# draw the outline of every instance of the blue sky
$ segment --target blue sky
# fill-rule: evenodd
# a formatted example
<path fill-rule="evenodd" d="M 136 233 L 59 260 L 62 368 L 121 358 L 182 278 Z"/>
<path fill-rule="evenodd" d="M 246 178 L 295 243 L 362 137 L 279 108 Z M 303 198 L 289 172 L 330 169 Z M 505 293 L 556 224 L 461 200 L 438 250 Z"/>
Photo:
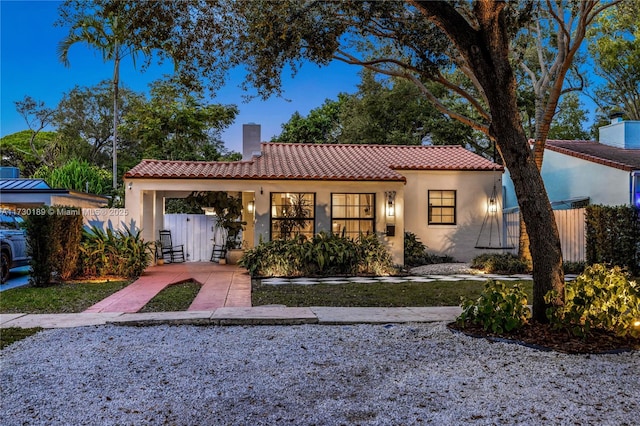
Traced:
<path fill-rule="evenodd" d="M 69 58 L 71 65 L 67 68 L 58 59 L 56 49 L 59 41 L 67 35 L 68 29 L 53 26 L 57 18 L 58 1 L 14 1 L 0 0 L 0 95 L 1 99 L 0 122 L 0 137 L 28 128 L 23 119 L 15 110 L 14 102 L 22 99 L 27 95 L 44 102 L 50 107 L 55 107 L 61 99 L 63 94 L 76 86 L 92 86 L 112 76 L 113 62 L 103 63 L 100 53 L 80 44 L 74 45 L 70 50 Z M 358 67 L 336 63 L 324 68 L 311 64 L 305 65 L 293 79 L 283 74 L 284 99 L 273 97 L 265 101 L 258 99 L 245 103 L 238 85 L 243 80 L 240 73 L 232 74 L 227 85 L 219 90 L 215 98 L 210 99 L 211 103 L 236 104 L 240 111 L 235 123 L 221 136 L 227 148 L 241 153 L 242 124 L 252 122 L 262 124 L 262 139 L 266 141 L 281 132 L 281 124 L 287 121 L 295 111 L 305 114 L 319 106 L 328 98 L 335 99 L 340 92 L 354 93 L 359 80 Z M 138 92 L 147 92 L 149 83 L 172 71 L 172 64 L 164 67 L 154 66 L 144 72 L 135 69 L 131 61 L 124 61 L 121 65 L 121 82 L 128 88 Z"/>

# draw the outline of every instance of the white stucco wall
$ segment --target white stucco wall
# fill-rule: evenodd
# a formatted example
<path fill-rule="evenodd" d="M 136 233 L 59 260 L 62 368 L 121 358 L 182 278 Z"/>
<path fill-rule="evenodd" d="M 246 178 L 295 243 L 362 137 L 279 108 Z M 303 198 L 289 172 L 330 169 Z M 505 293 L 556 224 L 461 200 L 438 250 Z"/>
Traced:
<path fill-rule="evenodd" d="M 401 173 L 407 177 L 407 184 L 404 192 L 407 207 L 405 214 L 406 231 L 415 233 L 431 253 L 450 255 L 458 261 L 468 261 L 487 250 L 474 248 L 487 213 L 487 202 L 492 193 L 494 181 L 497 189 L 498 200 L 501 206 L 501 172 L 483 171 L 432 171 L 428 172 L 412 171 L 404 171 Z M 457 216 L 457 225 L 428 225 L 428 190 L 456 190 Z M 501 229 L 501 214 L 498 218 Z"/>
<path fill-rule="evenodd" d="M 551 202 L 578 197 L 590 197 L 590 204 L 621 205 L 630 203 L 630 176 L 629 172 L 556 152 L 546 149 L 542 170 L 542 176 Z"/>
<path fill-rule="evenodd" d="M 131 179 L 125 181 L 125 188 L 131 182 L 131 189 L 126 191 L 125 206 L 130 217 L 137 223 L 142 224 L 142 235 L 145 240 L 155 240 L 159 230 L 163 228 L 162 216 L 164 198 L 185 197 L 192 191 L 243 191 L 243 200 L 248 203 L 251 193 L 255 199 L 255 215 L 253 239 L 254 244 L 270 240 L 270 193 L 275 192 L 311 192 L 316 194 L 315 232 L 331 232 L 331 193 L 376 193 L 376 231 L 390 251 L 395 263 L 404 264 L 403 241 L 404 219 L 403 214 L 403 200 L 404 184 L 400 182 L 381 182 L 299 181 L 277 180 L 272 181 L 185 179 Z M 396 226 L 396 234 L 392 238 L 384 235 L 388 221 L 385 210 L 385 191 L 396 191 L 396 215 L 393 221 Z"/>
<path fill-rule="evenodd" d="M 133 179 L 125 181 L 125 188 L 131 182 L 131 189 L 126 191 L 125 205 L 130 218 L 142 227 L 143 238 L 148 241 L 157 239 L 158 230 L 163 229 L 163 198 L 186 197 L 192 191 L 239 191 L 243 193 L 244 205 L 255 198 L 255 219 L 253 223 L 253 244 L 270 240 L 270 193 L 275 192 L 311 192 L 316 193 L 315 232 L 331 232 L 331 193 L 374 193 L 376 198 L 376 231 L 391 253 L 396 264 L 404 264 L 403 238 L 405 230 L 415 233 L 432 253 L 447 254 L 460 261 L 467 261 L 484 251 L 474 248 L 487 210 L 487 201 L 491 194 L 495 180 L 500 198 L 500 172 L 416 171 L 402 171 L 407 179 L 406 185 L 402 182 L 291 181 L 285 180 L 264 181 L 240 180 L 174 179 Z M 429 190 L 457 190 L 457 225 L 427 225 L 427 195 Z M 385 191 L 396 191 L 395 217 L 387 217 Z M 396 225 L 395 236 L 387 236 L 385 232 L 388 224 Z"/>

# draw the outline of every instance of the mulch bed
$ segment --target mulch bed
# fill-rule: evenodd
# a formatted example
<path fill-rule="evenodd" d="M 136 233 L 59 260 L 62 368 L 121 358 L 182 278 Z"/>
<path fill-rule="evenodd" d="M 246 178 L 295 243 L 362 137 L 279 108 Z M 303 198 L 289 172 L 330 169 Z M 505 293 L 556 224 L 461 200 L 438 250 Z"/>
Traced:
<path fill-rule="evenodd" d="M 496 342 L 514 343 L 546 351 L 553 351 L 570 354 L 595 354 L 627 352 L 640 349 L 640 338 L 624 337 L 615 336 L 613 333 L 601 330 L 592 330 L 591 335 L 585 339 L 571 335 L 565 330 L 553 330 L 549 324 L 542 324 L 533 322 L 514 332 L 499 334 L 486 331 L 480 326 L 472 324 L 467 324 L 462 327 L 453 322 L 447 326 L 452 330 L 457 331 L 472 337 L 483 338 Z"/>

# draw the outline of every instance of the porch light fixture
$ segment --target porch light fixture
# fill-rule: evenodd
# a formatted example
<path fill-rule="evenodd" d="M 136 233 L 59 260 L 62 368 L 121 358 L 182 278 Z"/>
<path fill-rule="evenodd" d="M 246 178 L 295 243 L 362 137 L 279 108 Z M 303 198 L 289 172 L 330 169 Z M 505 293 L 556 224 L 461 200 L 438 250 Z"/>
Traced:
<path fill-rule="evenodd" d="M 385 193 L 385 197 L 387 201 L 386 210 L 387 216 L 390 217 L 394 217 L 395 215 L 395 201 L 396 191 L 388 191 L 386 192 Z"/>
<path fill-rule="evenodd" d="M 253 214 L 255 209 L 255 202 L 254 200 L 250 200 L 247 205 L 247 209 L 248 213 Z"/>
<path fill-rule="evenodd" d="M 127 186 L 128 190 L 132 190 L 132 182 L 129 182 Z"/>
<path fill-rule="evenodd" d="M 497 211 L 497 203 L 495 198 L 494 197 L 490 197 L 488 201 L 488 212 L 492 214 L 495 214 Z"/>

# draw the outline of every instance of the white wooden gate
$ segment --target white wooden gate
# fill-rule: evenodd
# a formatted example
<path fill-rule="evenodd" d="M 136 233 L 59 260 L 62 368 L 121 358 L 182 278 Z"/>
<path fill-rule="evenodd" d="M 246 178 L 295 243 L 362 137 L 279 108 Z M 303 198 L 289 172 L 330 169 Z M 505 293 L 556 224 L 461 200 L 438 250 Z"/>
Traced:
<path fill-rule="evenodd" d="M 554 213 L 559 232 L 563 256 L 564 261 L 586 261 L 586 245 L 585 208 L 580 209 L 560 210 L 554 210 Z M 511 237 L 505 245 L 516 248 L 512 252 L 517 255 L 519 238 L 519 212 L 505 213 L 503 222 L 506 229 L 503 235 Z"/>
<path fill-rule="evenodd" d="M 206 261 L 210 260 L 215 237 L 218 244 L 222 241 L 220 230 L 215 227 L 217 217 L 208 215 L 188 214 L 164 214 L 164 228 L 171 231 L 173 245 L 184 245 L 186 260 L 191 262 Z"/>

